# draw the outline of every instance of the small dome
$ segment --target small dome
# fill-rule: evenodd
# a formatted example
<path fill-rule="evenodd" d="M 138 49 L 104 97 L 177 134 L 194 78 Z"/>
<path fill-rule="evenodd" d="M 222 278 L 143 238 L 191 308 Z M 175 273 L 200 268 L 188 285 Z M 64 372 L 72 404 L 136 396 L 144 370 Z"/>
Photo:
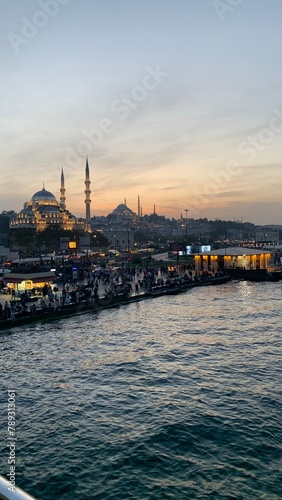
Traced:
<path fill-rule="evenodd" d="M 43 188 L 43 189 L 35 193 L 32 197 L 31 201 L 39 202 L 42 201 L 46 201 L 44 202 L 51 201 L 55 202 L 57 201 L 55 197 L 52 193 L 48 191 Z"/>
<path fill-rule="evenodd" d="M 20 211 L 20 214 L 24 214 L 28 215 L 33 216 L 33 214 L 32 210 L 28 207 L 23 209 Z"/>
<path fill-rule="evenodd" d="M 41 208 L 40 207 L 40 212 L 44 213 L 53 212 L 59 213 L 60 211 L 58 207 L 54 206 L 48 206 L 48 205 Z"/>

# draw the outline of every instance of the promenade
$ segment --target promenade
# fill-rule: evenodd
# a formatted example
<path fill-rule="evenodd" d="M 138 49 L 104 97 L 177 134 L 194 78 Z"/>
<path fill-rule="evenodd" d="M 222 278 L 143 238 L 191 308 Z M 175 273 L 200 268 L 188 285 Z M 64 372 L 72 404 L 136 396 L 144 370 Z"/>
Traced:
<path fill-rule="evenodd" d="M 146 270 L 142 270 L 142 273 L 138 272 L 133 276 L 130 277 L 133 279 L 127 280 L 131 288 L 129 295 L 142 295 L 145 291 L 144 287 L 140 287 L 139 283 L 143 281 L 146 274 Z M 85 279 L 66 285 L 69 294 L 76 291 L 78 287 L 83 288 L 88 285 L 88 281 L 85 277 Z M 104 297 L 107 290 L 111 289 L 111 283 L 105 283 L 102 279 L 98 279 L 98 294 L 100 298 Z M 59 299 L 59 304 L 62 296 L 63 287 L 63 283 L 55 283 L 52 287 L 53 294 Z M 5 302 L 7 301 L 9 306 L 12 299 L 12 294 L 8 293 L 0 293 L 0 302 L 4 310 Z M 30 301 L 26 304 L 28 308 L 34 304 L 38 307 L 40 307 L 40 301 L 42 297 L 42 293 L 31 296 L 34 298 L 38 296 L 38 300 Z M 162 274 L 160 270 L 158 270 L 158 275 L 157 273 L 156 278 L 162 278 L 166 280 L 167 274 Z M 121 278 L 114 281 L 116 285 L 121 285 Z M 138 287 L 138 291 L 136 291 L 136 284 Z M 16 296 L 16 301 L 20 298 Z M 48 296 L 46 301 L 48 305 Z"/>

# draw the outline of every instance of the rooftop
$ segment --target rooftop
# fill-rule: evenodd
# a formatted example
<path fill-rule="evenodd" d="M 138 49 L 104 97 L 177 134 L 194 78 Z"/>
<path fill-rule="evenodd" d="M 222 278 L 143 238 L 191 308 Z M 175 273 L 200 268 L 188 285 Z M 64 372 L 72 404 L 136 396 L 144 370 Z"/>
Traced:
<path fill-rule="evenodd" d="M 256 248 L 240 247 L 225 247 L 227 248 L 216 249 L 218 250 L 213 250 L 205 252 L 201 252 L 198 254 L 203 255 L 223 256 L 227 255 L 231 256 L 256 255 L 269 254 L 270 252 L 269 250 Z"/>

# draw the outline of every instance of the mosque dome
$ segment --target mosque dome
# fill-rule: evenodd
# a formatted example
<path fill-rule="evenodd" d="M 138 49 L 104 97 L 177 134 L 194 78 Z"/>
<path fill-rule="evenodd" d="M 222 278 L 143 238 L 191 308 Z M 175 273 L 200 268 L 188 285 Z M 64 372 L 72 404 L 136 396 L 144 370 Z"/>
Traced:
<path fill-rule="evenodd" d="M 120 204 L 114 209 L 112 213 L 119 216 L 134 216 L 134 212 L 132 210 L 128 208 L 126 204 L 122 203 L 123 204 Z"/>
<path fill-rule="evenodd" d="M 32 197 L 31 201 L 34 202 L 39 202 L 46 204 L 51 202 L 56 203 L 57 201 L 55 197 L 52 193 L 48 191 L 43 187 L 42 190 L 39 191 L 35 193 Z"/>
<path fill-rule="evenodd" d="M 33 214 L 32 210 L 28 207 L 25 208 L 20 211 L 20 215 L 21 214 L 29 216 L 33 216 Z"/>
<path fill-rule="evenodd" d="M 46 206 L 39 210 L 43 213 L 53 212 L 54 213 L 59 213 L 60 211 L 58 207 L 54 206 Z"/>

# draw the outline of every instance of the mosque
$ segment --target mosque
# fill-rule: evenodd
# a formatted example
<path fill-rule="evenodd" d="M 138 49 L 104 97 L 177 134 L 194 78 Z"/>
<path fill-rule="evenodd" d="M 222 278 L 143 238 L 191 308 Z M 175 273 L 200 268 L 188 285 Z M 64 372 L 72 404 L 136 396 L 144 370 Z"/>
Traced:
<path fill-rule="evenodd" d="M 55 196 L 44 187 L 33 195 L 30 201 L 24 203 L 23 209 L 11 220 L 10 229 L 23 228 L 33 228 L 40 232 L 49 227 L 59 227 L 65 230 L 71 230 L 90 231 L 90 206 L 91 202 L 90 195 L 91 194 L 90 185 L 91 184 L 89 170 L 88 158 L 87 157 L 85 171 L 85 192 L 86 215 L 85 220 L 80 220 L 77 218 L 66 209 L 66 203 L 64 173 L 62 168 L 61 175 L 60 199 L 59 203 Z"/>

